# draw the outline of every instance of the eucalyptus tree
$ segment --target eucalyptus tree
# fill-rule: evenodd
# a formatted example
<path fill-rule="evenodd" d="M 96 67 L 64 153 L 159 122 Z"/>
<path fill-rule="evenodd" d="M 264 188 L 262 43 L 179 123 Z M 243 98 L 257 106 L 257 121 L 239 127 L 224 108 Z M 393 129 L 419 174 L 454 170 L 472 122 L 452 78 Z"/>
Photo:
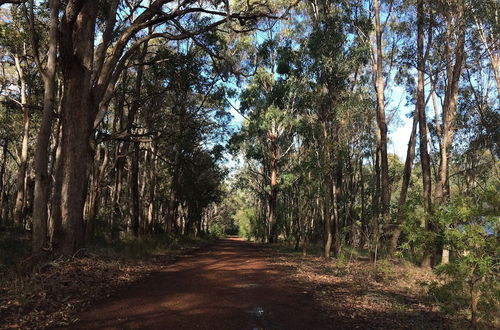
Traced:
<path fill-rule="evenodd" d="M 13 84 L 6 89 L 11 90 L 5 94 L 10 102 L 14 103 L 21 110 L 22 116 L 22 131 L 19 155 L 19 166 L 17 176 L 15 204 L 15 220 L 18 227 L 24 227 L 26 215 L 26 201 L 27 189 L 26 184 L 27 178 L 29 147 L 29 138 L 32 114 L 33 110 L 30 104 L 34 96 L 32 91 L 36 90 L 35 86 L 36 82 L 32 63 L 29 57 L 30 48 L 29 37 L 29 31 L 27 31 L 27 25 L 23 22 L 21 11 L 15 7 L 10 7 L 7 15 L 9 16 L 2 25 L 1 38 L 2 49 L 5 53 L 3 59 L 12 65 L 16 73 L 16 80 L 9 83 Z M 13 85 L 17 85 L 14 89 Z"/>
<path fill-rule="evenodd" d="M 366 90 L 363 85 L 365 68 L 368 60 L 368 45 L 365 36 L 369 35 L 371 27 L 367 17 L 356 3 L 349 3 L 312 2 L 307 12 L 313 28 L 308 41 L 308 54 L 311 59 L 310 69 L 315 97 L 313 105 L 313 110 L 319 121 L 321 128 L 318 134 L 320 151 L 319 164 L 321 170 L 323 183 L 322 190 L 325 243 L 324 248 L 325 256 L 329 258 L 331 247 L 335 247 L 334 254 L 338 253 L 340 246 L 340 200 L 346 191 L 342 191 L 343 179 L 343 174 L 347 144 L 346 137 L 350 135 L 348 130 L 349 120 L 349 111 L 366 106 L 363 102 L 366 98 Z M 364 128 L 369 129 L 370 125 Z"/>
<path fill-rule="evenodd" d="M 169 205 L 167 207 L 167 230 L 170 231 L 178 225 L 180 216 L 179 210 L 186 214 L 191 213 L 190 219 L 197 218 L 195 222 L 199 220 L 201 210 L 206 206 L 204 200 L 210 201 L 209 191 L 205 191 L 205 198 L 195 194 L 202 193 L 201 186 L 195 186 L 196 179 L 202 179 L 204 171 L 209 169 L 208 155 L 212 155 L 215 163 L 220 156 L 216 152 L 224 142 L 228 134 L 229 116 L 227 98 L 231 92 L 222 83 L 220 75 L 225 74 L 217 69 L 218 64 L 212 63 L 206 52 L 194 43 L 188 43 L 185 50 L 179 52 L 171 48 L 160 48 L 158 55 L 168 60 L 164 64 L 160 64 L 149 70 L 147 88 L 152 93 L 159 93 L 158 97 L 147 102 L 145 106 L 152 108 L 159 105 L 164 112 L 143 114 L 148 127 L 155 134 L 154 139 L 158 153 L 166 162 L 170 179 Z M 213 35 L 213 45 L 221 41 Z M 206 188 L 211 190 L 211 184 L 207 181 Z M 198 202 L 194 196 L 199 196 Z M 188 226 L 188 231 L 194 228 Z M 215 174 L 213 179 L 219 177 Z"/>
<path fill-rule="evenodd" d="M 257 160 L 261 164 L 256 170 L 264 183 L 267 206 L 267 213 L 266 220 L 267 232 L 266 239 L 270 242 L 276 242 L 278 235 L 277 212 L 278 194 L 283 173 L 280 173 L 286 158 L 294 143 L 294 136 L 293 127 L 299 101 L 301 85 L 291 74 L 292 60 L 286 57 L 291 53 L 290 45 L 284 44 L 282 40 L 273 37 L 276 31 L 270 30 L 269 37 L 256 47 L 257 58 L 255 65 L 257 69 L 242 94 L 240 109 L 248 121 L 245 125 L 240 137 L 246 141 L 242 146 L 247 159 Z"/>
<path fill-rule="evenodd" d="M 61 102 L 62 132 L 61 137 L 61 237 L 59 249 L 63 253 L 70 253 L 82 246 L 83 214 L 87 184 L 87 173 L 92 151 L 88 140 L 92 138 L 92 133 L 102 120 L 106 112 L 117 82 L 133 56 L 147 40 L 162 38 L 168 40 L 191 39 L 202 44 L 196 37 L 219 27 L 228 30 L 239 30 L 251 28 L 255 21 L 261 16 L 273 16 L 271 4 L 214 2 L 208 1 L 185 1 L 181 3 L 174 3 L 168 0 L 153 1 L 146 6 L 140 1 L 83 1 L 74 0 L 62 5 L 61 9 L 63 13 L 59 26 L 59 34 L 51 33 L 50 45 L 58 35 L 59 59 L 64 90 Z M 45 209 L 42 195 L 47 189 L 36 189 L 37 198 L 41 201 L 36 207 L 42 208 L 37 213 L 41 218 L 36 220 L 43 225 L 36 226 L 35 236 L 43 237 Z M 34 13 L 35 2 L 31 0 L 28 12 Z M 94 50 L 97 29 L 101 40 Z M 37 40 L 36 31 L 32 30 L 33 40 Z M 40 179 L 43 175 L 44 169 L 40 167 Z M 147 34 L 148 29 L 155 32 Z M 52 7 L 56 13 L 54 1 Z M 44 244 L 36 244 L 40 248 Z M 30 22 L 34 21 L 33 14 Z"/>

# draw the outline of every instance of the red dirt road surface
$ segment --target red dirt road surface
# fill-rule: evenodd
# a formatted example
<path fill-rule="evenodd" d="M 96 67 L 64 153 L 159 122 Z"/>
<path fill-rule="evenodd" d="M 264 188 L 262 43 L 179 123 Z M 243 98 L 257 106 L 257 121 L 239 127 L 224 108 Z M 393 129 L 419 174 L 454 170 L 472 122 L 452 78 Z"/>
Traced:
<path fill-rule="evenodd" d="M 294 284 L 281 269 L 272 266 L 268 258 L 269 254 L 259 245 L 232 238 L 221 241 L 203 250 L 182 258 L 162 271 L 151 276 L 96 306 L 82 316 L 80 323 L 72 327 L 78 329 L 335 329 L 333 321 L 324 317 L 321 311 L 314 309 L 310 294 Z"/>

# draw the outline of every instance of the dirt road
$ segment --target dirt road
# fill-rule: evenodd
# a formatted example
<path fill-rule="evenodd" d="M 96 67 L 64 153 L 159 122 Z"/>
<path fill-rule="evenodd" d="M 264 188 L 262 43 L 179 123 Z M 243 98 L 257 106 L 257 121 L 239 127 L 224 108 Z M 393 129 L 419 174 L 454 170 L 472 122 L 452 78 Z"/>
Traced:
<path fill-rule="evenodd" d="M 335 329 L 333 322 L 324 318 L 321 312 L 313 307 L 310 293 L 293 284 L 287 277 L 286 272 L 272 266 L 268 259 L 268 252 L 259 245 L 232 238 L 221 241 L 208 248 L 182 258 L 174 264 L 165 267 L 164 271 L 154 274 L 110 299 L 95 306 L 81 317 L 81 322 L 72 328 L 83 329 Z"/>

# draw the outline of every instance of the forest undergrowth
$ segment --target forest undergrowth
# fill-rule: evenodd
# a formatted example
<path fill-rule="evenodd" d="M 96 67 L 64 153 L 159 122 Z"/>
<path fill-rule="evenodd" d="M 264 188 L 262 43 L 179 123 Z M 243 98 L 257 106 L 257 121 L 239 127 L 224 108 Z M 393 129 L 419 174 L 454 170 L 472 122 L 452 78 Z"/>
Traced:
<path fill-rule="evenodd" d="M 450 315 L 444 313 L 429 291 L 431 285 L 442 280 L 429 269 L 419 267 L 403 259 L 381 260 L 374 264 L 364 251 L 348 250 L 337 258 L 326 261 L 319 252 L 321 248 L 311 247 L 311 254 L 306 255 L 285 244 L 277 244 L 269 248 L 275 252 L 270 258 L 274 266 L 287 273 L 294 282 L 313 297 L 311 303 L 331 318 L 339 329 L 470 329 L 471 325 L 465 313 Z M 495 322 L 482 322 L 476 326 L 481 329 L 496 329 Z"/>
<path fill-rule="evenodd" d="M 0 233 L 0 244 L 5 252 L 0 258 L 0 329 L 39 329 L 68 326 L 78 321 L 78 314 L 92 304 L 108 297 L 137 281 L 145 278 L 177 260 L 180 256 L 190 253 L 214 241 L 210 238 L 199 238 L 164 236 L 141 238 L 126 237 L 114 244 L 106 240 L 95 241 L 86 248 L 80 250 L 72 256 L 65 257 L 46 254 L 30 255 L 29 240 L 17 237 L 13 237 L 11 233 Z"/>

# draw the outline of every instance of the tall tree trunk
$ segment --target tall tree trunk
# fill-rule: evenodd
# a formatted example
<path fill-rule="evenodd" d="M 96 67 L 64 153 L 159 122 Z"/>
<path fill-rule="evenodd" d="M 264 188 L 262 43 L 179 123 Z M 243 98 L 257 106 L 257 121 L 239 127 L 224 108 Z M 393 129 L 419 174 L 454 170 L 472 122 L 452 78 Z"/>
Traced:
<path fill-rule="evenodd" d="M 28 105 L 27 88 L 27 84 L 23 68 L 18 57 L 14 55 L 15 65 L 19 77 L 21 100 L 21 105 L 23 113 L 23 134 L 21 152 L 17 177 L 16 188 L 17 189 L 15 205 L 15 214 L 17 226 L 22 228 L 24 225 L 25 215 L 24 208 L 25 210 L 26 177 L 27 167 L 30 121 L 30 110 Z"/>
<path fill-rule="evenodd" d="M 155 203 L 156 186 L 157 180 L 157 165 L 156 148 L 156 144 L 154 141 L 151 145 L 150 165 L 149 178 L 148 177 L 149 185 L 148 209 L 147 214 L 147 228 L 149 233 L 153 233 L 155 229 L 156 216 L 157 212 L 156 208 L 158 203 Z"/>
<path fill-rule="evenodd" d="M 109 225 L 110 225 L 111 238 L 113 242 L 118 240 L 120 229 L 119 222 L 122 216 L 120 205 L 121 203 L 121 197 L 122 183 L 125 161 L 127 143 L 123 142 L 124 143 L 117 142 L 114 149 L 114 157 L 115 161 L 114 170 L 114 178 L 113 187 L 111 193 L 112 212 Z M 124 87 L 116 102 L 116 108 L 113 123 L 113 129 L 116 133 L 119 124 L 119 130 L 123 131 L 126 127 L 124 112 L 125 94 L 126 90 Z M 123 84 L 126 84 L 127 80 L 126 73 L 123 79 Z"/>
<path fill-rule="evenodd" d="M 49 5 L 51 10 L 49 36 L 49 46 L 47 64 L 45 70 L 41 70 L 44 83 L 43 110 L 40 127 L 37 138 L 34 159 L 35 181 L 33 215 L 33 252 L 38 252 L 46 244 L 47 230 L 49 190 L 48 160 L 50 138 L 53 119 L 55 91 L 55 78 L 57 58 L 57 47 L 59 0 L 50 0 Z"/>
<path fill-rule="evenodd" d="M 62 150 L 61 146 L 62 132 L 62 124 L 59 120 L 59 125 L 54 138 L 57 139 L 54 163 L 52 169 L 54 179 L 52 184 L 51 199 L 49 231 L 50 241 L 51 247 L 56 250 L 59 250 L 59 245 L 62 234 L 61 198 L 61 192 L 63 172 L 62 171 Z"/>
<path fill-rule="evenodd" d="M 446 52 L 447 68 L 447 85 L 445 89 L 445 96 L 442 113 L 442 139 L 440 153 L 440 160 L 438 178 L 435 189 L 435 197 L 438 203 L 444 203 L 450 198 L 449 179 L 449 161 L 452 141 L 455 129 L 454 125 L 459 87 L 459 83 L 461 76 L 464 58 L 466 26 L 465 25 L 465 4 L 463 0 L 457 2 L 455 22 L 456 20 L 458 27 L 457 45 L 454 50 L 455 61 L 452 67 L 451 62 L 451 52 L 449 48 L 449 43 L 447 42 Z M 449 251 L 445 248 L 442 249 L 442 263 L 447 263 L 449 260 Z M 447 19 L 449 25 L 451 20 Z"/>
<path fill-rule="evenodd" d="M 115 169 L 114 182 L 112 192 L 112 213 L 110 223 L 111 237 L 112 241 L 117 241 L 119 238 L 119 220 L 121 217 L 121 207 L 120 209 L 121 195 L 122 182 L 124 163 L 124 159 L 125 155 L 120 152 L 120 144 L 117 144 L 115 148 L 115 163 L 116 161 Z"/>
<path fill-rule="evenodd" d="M 458 38 L 457 45 L 454 51 L 455 55 L 455 61 L 453 67 L 448 70 L 448 83 L 446 87 L 445 96 L 442 114 L 443 119 L 442 132 L 443 139 L 441 145 L 440 157 L 439 174 L 435 189 L 435 196 L 438 201 L 443 201 L 449 198 L 449 191 L 448 187 L 449 181 L 449 154 L 454 132 L 454 121 L 456 112 L 458 93 L 458 89 L 463 65 L 465 44 L 465 35 L 466 29 L 464 19 L 464 5 L 463 1 L 458 1 L 457 20 L 459 25 L 458 30 Z M 449 63 L 451 63 L 451 51 L 448 49 L 446 56 Z"/>
<path fill-rule="evenodd" d="M 321 166 L 323 177 L 323 183 L 322 187 L 323 197 L 323 204 L 324 236 L 325 234 L 324 243 L 324 254 L 325 258 L 330 258 L 331 254 L 332 246 L 334 244 L 333 223 L 331 213 L 332 187 L 333 189 L 332 178 L 329 168 L 330 164 L 329 149 L 328 145 L 329 137 L 327 124 L 324 120 L 322 123 L 323 137 L 321 155 Z"/>
<path fill-rule="evenodd" d="M 359 248 L 363 248 L 365 243 L 364 238 L 365 240 L 363 233 L 364 228 L 367 227 L 366 218 L 366 208 L 365 203 L 366 205 L 365 190 L 365 183 L 363 167 L 363 156 L 361 156 L 359 162 L 360 184 L 360 191 L 361 209 L 360 220 L 361 222 L 359 230 L 360 231 Z"/>
<path fill-rule="evenodd" d="M 273 132 L 269 134 L 269 136 L 271 147 L 270 167 L 271 177 L 270 183 L 269 204 L 268 227 L 269 225 L 269 242 L 273 243 L 277 241 L 277 222 L 276 217 L 277 195 L 277 161 L 278 157 L 277 144 L 277 133 Z"/>
<path fill-rule="evenodd" d="M 60 55 L 64 86 L 64 93 L 62 101 L 62 167 L 61 206 L 62 226 L 60 252 L 64 254 L 72 254 L 82 246 L 84 241 L 84 229 L 83 212 L 87 188 L 89 162 L 91 161 L 90 139 L 96 112 L 96 105 L 92 103 L 91 82 L 95 26 L 97 11 L 97 2 L 88 1 L 80 6 L 68 6 L 62 20 L 61 29 Z"/>
<path fill-rule="evenodd" d="M 377 124 L 380 135 L 380 142 L 379 146 L 380 152 L 381 180 L 381 214 L 386 224 L 388 224 L 390 219 L 390 203 L 391 193 L 389 178 L 387 147 L 387 127 L 385 109 L 384 81 L 383 70 L 382 35 L 383 32 L 380 20 L 380 6 L 378 0 L 374 0 L 375 20 L 376 48 L 376 86 L 378 106 L 377 107 Z"/>
<path fill-rule="evenodd" d="M 139 183 L 139 169 L 140 143 L 136 140 L 133 144 L 132 158 L 130 164 L 129 184 L 131 201 L 131 225 L 133 233 L 136 237 L 139 235 L 140 221 L 140 206 Z M 138 66 L 134 90 L 133 101 L 128 113 L 127 124 L 127 130 L 129 134 L 131 134 L 133 125 L 141 103 L 140 99 L 141 95 L 142 78 L 144 69 L 144 65 L 142 64 Z M 147 43 L 145 43 L 142 49 L 140 59 L 143 60 L 147 52 Z"/>
<path fill-rule="evenodd" d="M 4 216 L 5 200 L 4 196 L 6 188 L 6 183 L 5 176 L 7 160 L 8 146 L 8 139 L 4 138 L 4 143 L 2 149 L 2 160 L 0 168 L 0 227 L 1 229 L 2 225 L 7 225 L 7 220 Z"/>
<path fill-rule="evenodd" d="M 376 130 L 376 147 L 373 166 L 374 166 L 374 186 L 372 198 L 372 204 L 371 229 L 370 231 L 372 235 L 371 240 L 370 256 L 372 262 L 376 262 L 378 255 L 378 246 L 380 238 L 379 220 L 380 208 L 381 183 L 380 156 L 380 130 Z"/>
<path fill-rule="evenodd" d="M 140 220 L 139 181 L 138 183 L 139 175 L 139 142 L 134 142 L 133 147 L 132 154 L 130 162 L 129 185 L 130 189 L 131 207 L 131 225 L 134 236 L 139 236 Z"/>
<path fill-rule="evenodd" d="M 430 157 L 428 151 L 426 110 L 424 88 L 425 61 L 424 52 L 424 0 L 419 0 L 417 4 L 417 66 L 418 72 L 417 95 L 417 107 L 419 116 L 419 146 L 422 171 L 423 189 L 425 216 L 425 229 L 428 231 L 433 231 L 433 227 L 430 218 L 432 210 L 431 176 Z M 433 244 L 428 244 L 428 247 L 424 253 L 423 259 L 421 265 L 427 268 L 431 267 L 432 263 L 432 254 L 434 250 Z"/>
<path fill-rule="evenodd" d="M 104 155 L 102 161 L 100 161 L 101 156 L 101 152 L 99 150 L 96 154 L 96 166 L 92 182 L 89 196 L 88 205 L 86 224 L 86 237 L 89 239 L 94 236 L 95 226 L 97 218 L 99 207 L 99 203 L 101 196 L 101 184 L 104 179 L 105 171 L 108 164 L 108 149 L 106 145 L 102 145 L 101 150 Z M 100 162 L 100 166 L 96 167 L 98 166 Z"/>

